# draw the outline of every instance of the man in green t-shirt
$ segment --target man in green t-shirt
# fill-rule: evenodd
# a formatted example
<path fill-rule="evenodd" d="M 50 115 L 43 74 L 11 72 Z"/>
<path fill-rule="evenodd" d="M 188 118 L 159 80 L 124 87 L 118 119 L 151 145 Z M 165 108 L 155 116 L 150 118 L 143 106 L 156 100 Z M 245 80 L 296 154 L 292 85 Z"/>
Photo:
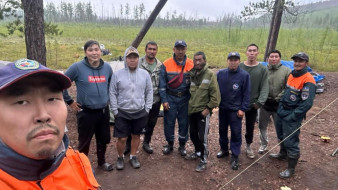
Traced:
<path fill-rule="evenodd" d="M 269 91 L 268 76 L 268 72 L 267 67 L 261 64 L 257 61 L 257 57 L 259 53 L 258 50 L 258 46 L 255 44 L 251 44 L 247 46 L 246 54 L 248 59 L 239 65 L 240 68 L 246 71 L 250 74 L 251 86 L 250 106 L 248 111 L 245 112 L 246 124 L 246 130 L 245 137 L 247 145 L 246 149 L 246 153 L 249 158 L 255 158 L 255 155 L 252 150 L 250 145 L 253 141 L 254 130 L 254 126 L 256 121 L 257 114 L 257 110 L 263 105 L 267 99 Z"/>

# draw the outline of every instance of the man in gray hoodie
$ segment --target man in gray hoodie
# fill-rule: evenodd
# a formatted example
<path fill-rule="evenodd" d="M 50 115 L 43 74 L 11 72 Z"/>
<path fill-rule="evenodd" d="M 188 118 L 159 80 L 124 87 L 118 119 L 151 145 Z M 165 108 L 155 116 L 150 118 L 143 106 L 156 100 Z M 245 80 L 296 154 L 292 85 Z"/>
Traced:
<path fill-rule="evenodd" d="M 130 158 L 130 163 L 134 169 L 140 168 L 140 164 L 136 157 L 136 153 L 140 143 L 140 135 L 146 126 L 148 119 L 149 110 L 152 108 L 153 98 L 153 91 L 151 79 L 147 71 L 139 68 L 139 54 L 136 48 L 130 47 L 125 50 L 124 58 L 125 68 L 117 71 L 113 74 L 109 90 L 111 109 L 115 117 L 114 137 L 118 138 L 116 145 L 118 153 L 118 157 L 116 167 L 119 170 L 124 169 L 124 151 L 128 135 L 132 135 Z"/>

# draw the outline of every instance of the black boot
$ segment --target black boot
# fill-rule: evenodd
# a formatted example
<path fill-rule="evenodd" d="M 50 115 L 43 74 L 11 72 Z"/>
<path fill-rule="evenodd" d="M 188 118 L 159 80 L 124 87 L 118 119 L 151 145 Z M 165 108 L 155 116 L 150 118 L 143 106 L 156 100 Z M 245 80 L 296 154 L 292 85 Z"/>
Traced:
<path fill-rule="evenodd" d="M 179 142 L 179 144 L 180 144 L 178 149 L 179 153 L 182 157 L 185 157 L 187 155 L 185 147 L 185 142 Z"/>
<path fill-rule="evenodd" d="M 286 152 L 280 151 L 279 153 L 275 154 L 272 153 L 270 154 L 269 155 L 270 158 L 281 160 L 285 160 L 287 157 Z"/>
<path fill-rule="evenodd" d="M 287 152 L 284 146 L 283 147 L 283 143 L 281 144 L 280 145 L 280 152 L 276 154 L 271 153 L 270 155 L 269 153 L 269 157 L 275 159 L 281 160 L 285 160 L 287 157 Z"/>
<path fill-rule="evenodd" d="M 288 161 L 288 168 L 279 174 L 279 177 L 284 179 L 289 178 L 294 174 L 296 165 L 297 165 L 298 159 L 299 158 L 290 158 L 289 156 Z"/>
<path fill-rule="evenodd" d="M 149 136 L 145 134 L 144 136 L 143 147 L 143 148 L 145 151 L 146 152 L 149 154 L 152 154 L 153 152 L 153 150 L 151 146 L 150 145 L 151 137 L 149 137 Z"/>
<path fill-rule="evenodd" d="M 130 153 L 131 147 L 131 135 L 129 135 L 127 139 L 126 144 L 125 150 L 123 154 L 126 155 L 128 155 Z"/>
<path fill-rule="evenodd" d="M 173 150 L 174 141 L 173 143 L 173 141 L 169 141 L 167 145 L 165 145 L 163 150 L 163 154 L 166 155 L 170 154 Z"/>

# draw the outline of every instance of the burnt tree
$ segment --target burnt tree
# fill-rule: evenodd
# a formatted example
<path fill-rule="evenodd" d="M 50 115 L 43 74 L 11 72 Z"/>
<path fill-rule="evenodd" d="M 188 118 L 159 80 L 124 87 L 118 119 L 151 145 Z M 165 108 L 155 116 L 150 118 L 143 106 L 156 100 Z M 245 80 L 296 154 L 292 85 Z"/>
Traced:
<path fill-rule="evenodd" d="M 27 57 L 29 59 L 31 59 L 35 60 L 44 65 L 46 65 L 46 47 L 45 43 L 44 22 L 44 17 L 43 0 L 21 0 L 24 11 L 25 38 Z"/>
<path fill-rule="evenodd" d="M 132 43 L 131 46 L 137 48 L 141 42 L 151 26 L 155 20 L 161 10 L 164 6 L 166 4 L 167 0 L 160 0 L 151 14 L 135 39 Z"/>
<path fill-rule="evenodd" d="M 276 47 L 277 42 L 280 28 L 281 25 L 283 12 L 284 8 L 285 0 L 275 0 L 272 16 L 269 33 L 266 49 L 264 57 L 264 61 L 267 61 L 267 57 L 269 52 L 275 49 Z"/>

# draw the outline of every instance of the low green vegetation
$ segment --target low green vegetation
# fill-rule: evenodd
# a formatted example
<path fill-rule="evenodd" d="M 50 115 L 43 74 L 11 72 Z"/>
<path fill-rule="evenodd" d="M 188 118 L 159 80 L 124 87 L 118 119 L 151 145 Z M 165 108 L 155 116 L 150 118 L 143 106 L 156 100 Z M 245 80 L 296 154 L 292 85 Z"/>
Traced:
<path fill-rule="evenodd" d="M 253 29 L 227 28 L 192 28 L 172 27 L 168 28 L 158 27 L 152 27 L 148 32 L 138 49 L 142 56 L 144 53 L 144 46 L 147 41 L 152 40 L 156 41 L 159 45 L 158 59 L 164 60 L 172 55 L 172 48 L 176 40 L 183 39 L 187 42 L 188 46 L 187 55 L 191 58 L 196 51 L 205 51 L 209 65 L 213 67 L 223 68 L 226 67 L 226 55 L 231 51 L 239 51 L 242 57 L 242 61 L 246 59 L 245 52 L 246 46 L 251 43 L 256 43 L 260 48 L 259 60 L 262 60 L 265 49 L 268 32 L 268 28 Z M 123 56 L 125 50 L 132 42 L 140 30 L 140 27 L 123 26 L 114 26 L 106 24 L 97 24 L 89 23 L 85 24 L 65 23 L 58 23 L 59 28 L 64 33 L 60 36 L 46 36 L 47 60 L 47 65 L 55 69 L 65 69 L 74 62 L 82 59 L 84 55 L 82 47 L 85 42 L 90 39 L 94 39 L 105 45 L 113 55 L 103 57 L 104 60 L 109 61 L 119 56 Z M 282 53 L 282 60 L 289 60 L 294 53 L 303 51 L 309 54 L 310 58 L 310 66 L 317 71 L 338 71 L 338 31 L 330 28 L 319 29 L 303 28 L 297 29 L 281 29 L 277 47 Z M 26 56 L 25 41 L 19 33 L 8 37 L 0 37 L 0 60 L 6 60 L 13 61 Z M 0 33 L 6 33 L 6 29 L 5 24 L 0 24 Z"/>

